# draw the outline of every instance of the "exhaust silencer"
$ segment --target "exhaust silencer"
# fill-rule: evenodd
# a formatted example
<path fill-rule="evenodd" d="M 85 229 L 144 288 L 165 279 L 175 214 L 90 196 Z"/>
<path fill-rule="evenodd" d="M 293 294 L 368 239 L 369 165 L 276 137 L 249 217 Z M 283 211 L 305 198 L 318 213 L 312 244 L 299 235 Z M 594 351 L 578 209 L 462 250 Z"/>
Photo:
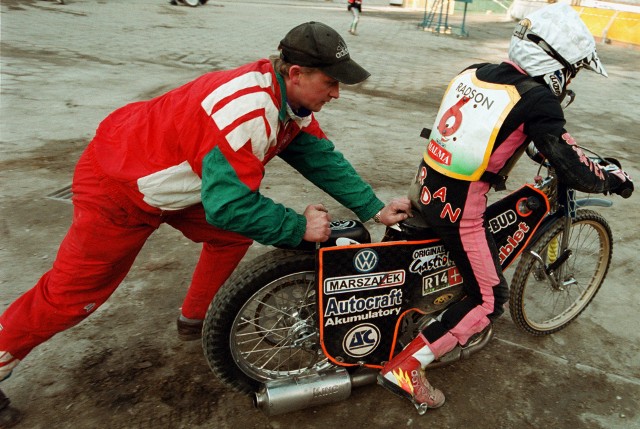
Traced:
<path fill-rule="evenodd" d="M 267 381 L 254 396 L 254 405 L 264 413 L 269 416 L 296 411 L 310 407 L 341 401 L 346 399 L 350 396 L 352 387 L 375 383 L 377 371 L 365 369 L 350 375 L 345 368 L 339 368 L 334 370 L 302 376 L 295 376 L 290 378 Z"/>
<path fill-rule="evenodd" d="M 465 346 L 458 345 L 452 350 L 444 355 L 438 360 L 427 365 L 426 369 L 429 370 L 439 368 L 460 360 L 468 359 L 473 354 L 485 347 L 493 336 L 493 328 L 491 323 L 486 329 L 476 336 L 471 338 Z"/>

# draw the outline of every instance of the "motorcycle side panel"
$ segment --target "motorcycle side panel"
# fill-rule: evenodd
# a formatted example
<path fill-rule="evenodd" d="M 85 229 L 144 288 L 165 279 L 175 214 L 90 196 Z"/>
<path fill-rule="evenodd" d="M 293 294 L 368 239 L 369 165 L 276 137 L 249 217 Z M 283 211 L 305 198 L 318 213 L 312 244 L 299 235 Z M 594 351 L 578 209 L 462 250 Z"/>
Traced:
<path fill-rule="evenodd" d="M 488 227 L 491 232 L 498 249 L 499 257 L 503 271 L 519 256 L 531 239 L 548 212 L 550 208 L 548 198 L 544 193 L 529 185 L 525 185 L 511 194 L 489 206 L 485 213 Z M 534 208 L 525 208 L 524 203 L 530 198 L 537 200 L 538 206 Z"/>
<path fill-rule="evenodd" d="M 461 294 L 462 279 L 443 246 L 436 240 L 388 242 L 324 248 L 319 250 L 318 282 L 320 342 L 325 354 L 337 364 L 345 366 L 364 365 L 379 366 L 381 362 L 389 360 L 393 347 L 400 317 L 405 311 L 416 307 L 425 312 L 430 312 L 445 308 L 448 302 Z"/>
<path fill-rule="evenodd" d="M 321 345 L 326 356 L 338 365 L 347 366 L 361 365 L 379 367 L 391 358 L 398 335 L 402 335 L 401 318 L 413 309 L 426 314 L 438 313 L 463 296 L 463 280 L 445 248 L 438 239 L 416 240 L 406 237 L 407 241 L 390 241 L 378 243 L 320 248 L 318 258 L 318 311 Z M 549 210 L 547 196 L 530 185 L 526 185 L 487 208 L 486 219 L 499 251 L 501 264 L 504 270 L 523 251 Z M 524 202 L 533 197 L 539 202 L 536 208 L 524 208 Z M 415 235 L 424 237 L 424 233 L 418 231 Z"/>

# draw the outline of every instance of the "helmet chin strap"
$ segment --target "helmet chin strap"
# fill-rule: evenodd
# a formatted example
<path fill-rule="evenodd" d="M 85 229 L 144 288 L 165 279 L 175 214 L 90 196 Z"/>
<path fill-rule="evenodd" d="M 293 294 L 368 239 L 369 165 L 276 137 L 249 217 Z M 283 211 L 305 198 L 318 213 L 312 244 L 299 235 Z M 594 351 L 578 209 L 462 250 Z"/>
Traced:
<path fill-rule="evenodd" d="M 561 104 L 563 110 L 567 108 L 570 104 L 572 104 L 575 99 L 576 95 L 574 91 L 572 90 L 567 89 L 564 94 L 560 100 Z"/>
<path fill-rule="evenodd" d="M 577 70 L 575 66 L 571 64 L 560 54 L 541 37 L 536 34 L 531 32 L 527 32 L 526 35 L 527 39 L 538 45 L 542 50 L 561 64 L 569 73 L 567 79 L 575 77 L 577 73 Z"/>
<path fill-rule="evenodd" d="M 560 69 L 542 76 L 543 80 L 554 94 L 561 100 L 564 98 L 567 86 L 570 78 L 568 77 L 569 72 L 565 69 Z"/>

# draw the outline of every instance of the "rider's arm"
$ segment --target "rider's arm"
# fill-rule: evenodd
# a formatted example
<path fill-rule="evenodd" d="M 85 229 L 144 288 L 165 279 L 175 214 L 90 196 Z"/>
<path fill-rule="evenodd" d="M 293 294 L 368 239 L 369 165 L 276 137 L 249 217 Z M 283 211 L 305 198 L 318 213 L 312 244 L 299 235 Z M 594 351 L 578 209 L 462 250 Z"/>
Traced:
<path fill-rule="evenodd" d="M 364 181 L 354 168 L 324 135 L 315 123 L 309 128 L 305 128 L 287 147 L 279 156 L 314 184 L 326 192 L 340 203 L 351 210 L 363 221 L 370 219 L 386 205 L 377 198 L 371 186 Z"/>
<path fill-rule="evenodd" d="M 536 147 L 549 161 L 554 168 L 559 178 L 569 186 L 579 191 L 595 193 L 601 193 L 609 191 L 615 191 L 623 182 L 618 176 L 610 174 L 602 169 L 584 154 L 573 138 L 568 132 L 564 132 L 560 137 L 548 134 L 538 136 L 533 140 Z"/>
<path fill-rule="evenodd" d="M 530 110 L 529 117 L 525 127 L 525 132 L 529 135 L 537 149 L 549 160 L 559 178 L 569 186 L 581 192 L 599 193 L 617 190 L 623 181 L 618 177 L 603 170 L 586 156 L 569 133 L 564 128 L 565 121 L 563 112 L 559 102 L 555 96 L 543 92 L 534 108 Z"/>

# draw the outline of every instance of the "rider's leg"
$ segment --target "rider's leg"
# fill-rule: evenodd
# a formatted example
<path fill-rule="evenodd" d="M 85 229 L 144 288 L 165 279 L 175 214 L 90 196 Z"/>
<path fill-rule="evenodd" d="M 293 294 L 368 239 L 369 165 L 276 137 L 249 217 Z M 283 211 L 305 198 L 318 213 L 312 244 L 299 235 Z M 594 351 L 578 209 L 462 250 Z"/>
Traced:
<path fill-rule="evenodd" d="M 423 160 L 420 177 L 422 180 L 418 198 L 420 215 L 424 217 L 441 239 L 451 259 L 455 262 L 463 281 L 466 298 L 448 308 L 439 321 L 428 326 L 424 333 L 429 342 L 434 343 L 448 334 L 456 338 L 459 344 L 466 344 L 470 337 L 483 330 L 490 324 L 490 319 L 502 313 L 502 307 L 508 297 L 506 283 L 500 267 L 497 250 L 490 233 L 484 226 L 484 216 L 486 209 L 486 195 L 489 190 L 489 184 L 484 182 L 469 182 L 448 178 L 425 166 Z M 440 355 L 449 350 L 442 349 L 434 351 Z"/>
<path fill-rule="evenodd" d="M 464 280 L 467 297 L 449 307 L 442 316 L 426 327 L 421 334 L 383 368 L 381 375 L 385 378 L 379 382 L 387 387 L 392 383 L 414 402 L 419 411 L 423 411 L 425 407 L 432 408 L 440 406 L 444 403 L 444 395 L 438 390 L 433 388 L 424 376 L 424 368 L 432 361 L 441 357 L 459 344 L 465 345 L 472 336 L 484 330 L 490 323 L 488 316 L 494 312 L 494 284 L 500 284 L 501 272 L 497 272 L 484 264 L 474 270 L 473 261 L 486 261 L 486 254 L 492 255 L 488 246 L 487 233 L 482 227 L 479 231 L 466 231 L 466 241 L 461 240 L 456 228 L 436 228 L 451 258 L 454 260 Z M 471 243 L 474 250 L 467 253 L 463 241 L 467 244 Z M 463 220 L 462 225 L 466 226 Z"/>
<path fill-rule="evenodd" d="M 392 391 L 411 400 L 422 415 L 428 408 L 436 408 L 442 406 L 445 400 L 444 394 L 429 383 L 426 377 L 424 368 L 436 358 L 427 340 L 420 334 L 406 347 L 388 363 L 384 366 L 378 377 L 378 383 Z"/>
<path fill-rule="evenodd" d="M 463 279 L 466 297 L 450 306 L 439 318 L 425 328 L 422 333 L 431 344 L 435 354 L 441 356 L 450 351 L 458 344 L 466 345 L 471 337 L 487 329 L 494 315 L 502 312 L 502 305 L 508 297 L 506 282 L 499 267 L 498 260 L 491 255 L 497 255 L 497 251 L 493 250 L 488 232 L 482 228 L 478 231 L 466 230 L 464 239 L 454 230 L 440 230 L 439 234 L 442 238 L 451 259 L 455 261 L 457 267 Z M 487 258 L 494 263 L 486 263 Z M 502 290 L 507 290 L 506 295 Z M 465 221 L 460 222 L 464 225 Z"/>
<path fill-rule="evenodd" d="M 450 257 L 456 264 L 464 282 L 466 297 L 447 309 L 441 317 L 432 323 L 397 356 L 384 367 L 379 379 L 383 385 L 393 383 L 409 394 L 414 385 L 419 386 L 418 392 L 435 392 L 421 372 L 427 364 L 450 351 L 458 344 L 466 344 L 472 336 L 486 328 L 490 323 L 488 316 L 495 312 L 497 303 L 501 308 L 503 297 L 494 291 L 502 291 L 502 286 L 506 285 L 497 261 L 497 252 L 488 232 L 483 225 L 483 219 L 486 208 L 486 194 L 489 189 L 488 184 L 481 182 L 467 182 L 450 179 L 426 167 L 423 162 L 418 178 L 419 186 L 411 188 L 419 194 L 410 196 L 418 204 L 420 213 L 440 237 Z M 420 406 L 440 406 L 444 401 L 444 395 L 428 394 L 416 397 L 414 392 L 412 399 L 420 411 Z M 400 380 L 392 382 L 398 367 L 415 375 L 410 385 Z"/>

